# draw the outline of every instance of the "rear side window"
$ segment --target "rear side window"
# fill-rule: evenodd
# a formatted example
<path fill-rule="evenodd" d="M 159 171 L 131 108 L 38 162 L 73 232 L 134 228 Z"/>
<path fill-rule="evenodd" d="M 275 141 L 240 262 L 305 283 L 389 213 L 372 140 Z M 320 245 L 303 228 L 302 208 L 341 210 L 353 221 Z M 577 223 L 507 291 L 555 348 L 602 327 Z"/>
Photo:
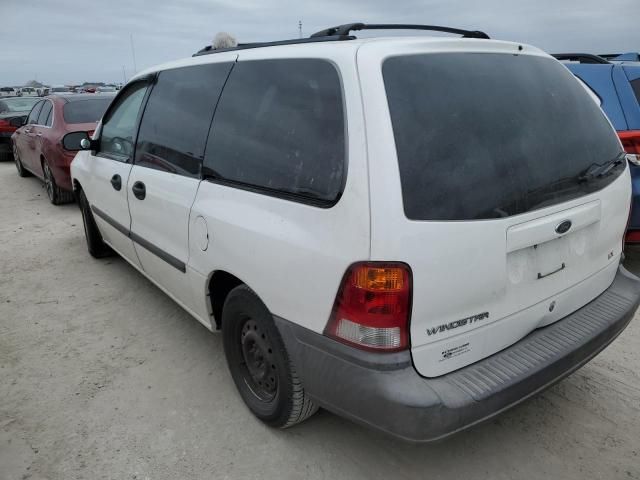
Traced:
<path fill-rule="evenodd" d="M 160 73 L 147 102 L 138 136 L 135 161 L 137 165 L 187 176 L 199 177 L 207 139 L 217 101 L 232 64 L 228 63 L 216 63 L 164 71 Z"/>
<path fill-rule="evenodd" d="M 49 117 L 51 113 L 53 106 L 51 102 L 46 100 L 38 117 L 37 124 L 40 125 L 46 126 L 50 126 L 51 125 L 47 125 L 47 120 Z"/>
<path fill-rule="evenodd" d="M 234 67 L 220 100 L 207 146 L 204 175 L 243 188 L 323 206 L 328 206 L 336 202 L 341 192 L 345 163 L 345 130 L 341 82 L 336 68 L 328 61 L 316 59 L 280 59 L 240 62 Z"/>
<path fill-rule="evenodd" d="M 40 112 L 45 102 L 43 101 L 42 101 L 38 103 L 32 108 L 27 120 L 27 124 L 36 124 Z"/>
<path fill-rule="evenodd" d="M 74 100 L 65 104 L 63 108 L 63 115 L 65 122 L 70 124 L 91 123 L 97 122 L 100 120 L 110 104 L 113 97 L 109 97 L 105 98 L 100 98 L 81 100 Z"/>
<path fill-rule="evenodd" d="M 606 186 L 624 170 L 626 163 L 622 162 L 606 174 L 585 180 L 584 174 L 595 166 L 614 159 L 621 154 L 618 140 L 602 112 L 568 70 L 555 60 L 535 56 L 477 53 L 446 53 L 394 57 L 386 60 L 382 67 L 398 157 L 405 214 L 411 220 L 467 220 L 505 217 L 560 203 L 593 192 Z"/>

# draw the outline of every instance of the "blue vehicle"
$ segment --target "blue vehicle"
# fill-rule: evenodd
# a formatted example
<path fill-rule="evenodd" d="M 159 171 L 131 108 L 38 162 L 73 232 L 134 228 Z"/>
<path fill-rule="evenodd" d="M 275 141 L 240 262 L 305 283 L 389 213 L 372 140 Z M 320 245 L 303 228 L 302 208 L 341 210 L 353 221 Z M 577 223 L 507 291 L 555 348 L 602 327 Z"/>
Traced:
<path fill-rule="evenodd" d="M 640 243 L 640 62 L 634 62 L 631 54 L 612 56 L 611 61 L 592 54 L 574 53 L 570 54 L 555 54 L 554 57 L 563 62 L 572 73 L 581 80 L 599 97 L 602 108 L 618 133 L 625 149 L 629 154 L 633 191 L 631 215 L 625 240 L 629 243 Z"/>

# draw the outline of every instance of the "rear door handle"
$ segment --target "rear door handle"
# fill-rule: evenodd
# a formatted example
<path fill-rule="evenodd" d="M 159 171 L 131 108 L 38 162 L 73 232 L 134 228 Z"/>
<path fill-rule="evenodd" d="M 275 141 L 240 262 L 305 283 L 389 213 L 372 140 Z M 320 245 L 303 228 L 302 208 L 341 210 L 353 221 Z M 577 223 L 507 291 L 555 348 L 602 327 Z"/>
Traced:
<path fill-rule="evenodd" d="M 116 191 L 120 191 L 122 186 L 121 176 L 117 174 L 116 174 L 110 179 L 111 184 Z"/>
<path fill-rule="evenodd" d="M 139 200 L 143 200 L 146 196 L 146 188 L 144 183 L 139 181 L 137 181 L 133 184 L 132 189 L 133 194 L 134 193 L 135 197 L 139 199 Z"/>

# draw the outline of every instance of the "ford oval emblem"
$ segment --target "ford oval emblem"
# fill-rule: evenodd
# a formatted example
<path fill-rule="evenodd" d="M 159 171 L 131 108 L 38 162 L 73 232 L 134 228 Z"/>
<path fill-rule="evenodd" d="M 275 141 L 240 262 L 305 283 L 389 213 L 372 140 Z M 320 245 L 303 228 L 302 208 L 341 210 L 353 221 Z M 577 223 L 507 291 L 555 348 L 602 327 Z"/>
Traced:
<path fill-rule="evenodd" d="M 556 233 L 560 234 L 564 234 L 568 232 L 572 226 L 572 222 L 569 220 L 565 220 L 556 226 L 555 231 Z"/>

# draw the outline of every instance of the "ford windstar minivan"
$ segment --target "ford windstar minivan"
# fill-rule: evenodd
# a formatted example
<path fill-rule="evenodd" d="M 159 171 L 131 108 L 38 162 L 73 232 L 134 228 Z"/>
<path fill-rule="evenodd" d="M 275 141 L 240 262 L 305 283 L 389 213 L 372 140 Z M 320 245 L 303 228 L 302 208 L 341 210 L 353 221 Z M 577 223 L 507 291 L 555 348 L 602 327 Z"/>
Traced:
<path fill-rule="evenodd" d="M 630 170 L 618 136 L 596 102 L 561 63 L 531 45 L 489 40 L 485 33 L 438 27 L 350 24 L 325 30 L 307 39 L 217 49 L 141 72 L 119 91 L 91 139 L 83 132 L 66 134 L 65 148 L 79 151 L 71 167 L 73 186 L 82 212 L 89 252 L 97 258 L 117 252 L 210 330 L 221 330 L 228 366 L 243 401 L 258 418 L 275 427 L 291 427 L 321 408 L 410 441 L 434 441 L 491 417 L 550 386 L 594 357 L 626 327 L 639 304 L 640 282 L 620 265 L 631 196 Z M 454 33 L 463 36 L 356 38 L 353 31 L 398 27 Z"/>

